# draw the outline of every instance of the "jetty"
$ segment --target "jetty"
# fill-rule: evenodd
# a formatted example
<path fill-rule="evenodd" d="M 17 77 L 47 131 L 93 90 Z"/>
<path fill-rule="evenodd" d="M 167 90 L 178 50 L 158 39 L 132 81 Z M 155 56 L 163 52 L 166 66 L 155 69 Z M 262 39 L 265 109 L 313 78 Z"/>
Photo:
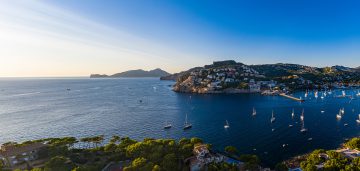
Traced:
<path fill-rule="evenodd" d="M 280 93 L 279 95 L 293 100 L 301 102 L 304 102 L 305 100 L 291 96 L 284 93 Z"/>

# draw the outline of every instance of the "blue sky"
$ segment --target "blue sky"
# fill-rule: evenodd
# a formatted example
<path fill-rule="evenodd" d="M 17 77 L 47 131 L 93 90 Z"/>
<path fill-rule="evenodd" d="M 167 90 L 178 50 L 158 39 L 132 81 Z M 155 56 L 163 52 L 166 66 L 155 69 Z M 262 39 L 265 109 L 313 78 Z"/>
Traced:
<path fill-rule="evenodd" d="M 296 63 L 314 66 L 344 65 L 355 67 L 360 66 L 359 58 L 360 52 L 360 13 L 358 1 L 343 1 L 275 0 L 222 1 L 202 0 L 195 1 L 185 0 L 119 0 L 79 0 L 15 1 L 5 1 L 3 5 L 12 11 L 0 8 L 3 15 L 0 19 L 0 23 L 4 30 L 3 34 L 8 42 L 2 42 L 6 48 L 2 55 L 6 58 L 1 76 L 23 75 L 30 76 L 40 76 L 87 75 L 91 73 L 104 73 L 109 74 L 126 70 L 141 68 L 145 69 L 162 68 L 171 72 L 176 72 L 196 66 L 202 66 L 216 60 L 233 59 L 237 61 L 249 64 L 275 63 L 280 62 Z M 21 66 L 27 64 L 27 60 L 31 60 L 36 69 L 29 66 L 18 69 L 8 66 L 15 65 Z M 9 50 L 18 47 L 23 47 L 25 52 L 21 53 Z M 27 41 L 22 40 L 21 34 L 28 36 Z M 9 43 L 16 35 L 19 40 Z"/>

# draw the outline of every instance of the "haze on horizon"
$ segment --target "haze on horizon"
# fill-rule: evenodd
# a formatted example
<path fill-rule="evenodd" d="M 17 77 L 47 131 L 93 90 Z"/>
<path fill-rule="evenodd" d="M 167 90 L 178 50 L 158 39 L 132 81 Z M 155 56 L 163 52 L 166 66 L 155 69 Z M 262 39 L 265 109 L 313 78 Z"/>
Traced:
<path fill-rule="evenodd" d="M 222 1 L 204 0 L 194 1 L 188 0 L 158 1 L 136 0 L 138 1 L 116 0 L 101 1 L 97 0 L 64 0 L 60 1 L 52 0 L 1 0 L 0 5 L 0 77 L 53 76 L 87 76 L 92 73 L 110 74 L 133 69 L 149 69 L 160 68 L 169 72 L 178 72 L 196 66 L 202 66 L 216 60 L 224 60 L 231 59 L 247 64 L 282 63 L 294 63 L 315 66 L 324 66 L 341 65 L 353 67 L 360 66 L 359 58 L 360 54 L 360 11 L 356 8 L 360 5 L 358 1 L 321 1 L 300 0 L 292 1 L 282 0 L 268 1 L 264 0 L 246 1 Z"/>

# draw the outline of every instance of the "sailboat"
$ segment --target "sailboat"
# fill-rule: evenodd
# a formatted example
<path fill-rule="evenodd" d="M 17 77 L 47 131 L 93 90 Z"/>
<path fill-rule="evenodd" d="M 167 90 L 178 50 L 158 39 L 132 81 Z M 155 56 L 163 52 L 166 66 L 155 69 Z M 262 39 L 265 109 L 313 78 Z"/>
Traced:
<path fill-rule="evenodd" d="M 356 121 L 358 123 L 360 123 L 360 115 L 359 113 L 358 118 Z"/>
<path fill-rule="evenodd" d="M 342 96 L 345 97 L 346 95 L 346 93 L 343 89 L 342 94 Z"/>
<path fill-rule="evenodd" d="M 345 109 L 343 107 L 341 110 L 341 114 L 344 114 L 345 113 Z"/>
<path fill-rule="evenodd" d="M 172 126 L 172 124 L 167 122 L 166 123 L 164 127 L 164 129 L 170 129 Z"/>
<path fill-rule="evenodd" d="M 227 120 L 226 121 L 226 122 L 224 126 L 225 129 L 229 128 L 230 126 Z"/>
<path fill-rule="evenodd" d="M 339 112 L 336 116 L 337 119 L 341 119 L 342 117 L 342 110 L 341 108 Z"/>
<path fill-rule="evenodd" d="M 255 108 L 253 108 L 252 116 L 253 115 L 254 117 L 257 113 Z"/>
<path fill-rule="evenodd" d="M 304 121 L 304 108 L 300 117 L 300 120 L 303 121 Z"/>
<path fill-rule="evenodd" d="M 188 122 L 187 115 L 186 113 L 185 123 L 184 124 L 184 129 L 183 127 L 184 130 L 192 128 L 192 124 Z"/>
<path fill-rule="evenodd" d="M 306 98 L 308 95 L 308 91 L 306 90 L 304 97 Z"/>
<path fill-rule="evenodd" d="M 307 129 L 304 127 L 304 117 L 301 118 L 303 118 L 302 120 L 302 124 L 300 132 L 303 133 L 307 132 Z M 303 114 L 301 115 L 303 116 Z"/>
<path fill-rule="evenodd" d="M 292 111 L 291 117 L 292 116 L 293 119 L 294 117 L 294 108 Z"/>
<path fill-rule="evenodd" d="M 315 91 L 314 95 L 316 99 L 317 97 L 318 99 L 318 91 Z"/>
<path fill-rule="evenodd" d="M 355 95 L 360 96 L 360 91 L 357 91 L 359 92 Z"/>
<path fill-rule="evenodd" d="M 275 122 L 276 117 L 275 119 L 274 115 L 274 111 L 272 111 L 272 116 L 270 122 L 271 120 L 271 123 Z"/>

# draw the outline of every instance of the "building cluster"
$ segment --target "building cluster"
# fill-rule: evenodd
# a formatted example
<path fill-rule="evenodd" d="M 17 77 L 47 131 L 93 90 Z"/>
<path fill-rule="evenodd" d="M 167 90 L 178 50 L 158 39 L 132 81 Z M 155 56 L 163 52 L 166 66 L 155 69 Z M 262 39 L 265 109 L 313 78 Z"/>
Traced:
<path fill-rule="evenodd" d="M 39 152 L 47 146 L 48 145 L 38 142 L 34 142 L 34 143 L 18 145 L 19 144 L 9 143 L 3 144 L 0 148 L 0 161 L 5 168 L 9 168 L 11 169 L 16 168 L 29 169 L 26 167 L 31 167 L 37 164 L 37 160 L 39 156 Z"/>
<path fill-rule="evenodd" d="M 266 80 L 264 75 L 259 74 L 259 72 L 245 65 L 240 65 L 242 66 L 231 67 L 211 68 L 198 70 L 196 71 L 192 71 L 187 79 L 180 83 L 180 86 L 189 87 L 190 92 L 196 92 L 200 93 L 205 92 L 221 91 L 225 89 L 231 88 L 251 93 L 254 92 L 261 92 L 262 89 L 268 89 L 276 86 L 278 82 L 270 80 Z"/>
<path fill-rule="evenodd" d="M 190 168 L 191 171 L 198 171 L 206 169 L 207 166 L 212 163 L 218 163 L 225 162 L 227 163 L 236 165 L 239 169 L 240 168 L 245 164 L 242 162 L 224 155 L 219 153 L 215 153 L 208 150 L 207 145 L 203 144 L 197 144 L 199 145 L 195 145 L 193 151 L 194 156 L 188 159 Z"/>

